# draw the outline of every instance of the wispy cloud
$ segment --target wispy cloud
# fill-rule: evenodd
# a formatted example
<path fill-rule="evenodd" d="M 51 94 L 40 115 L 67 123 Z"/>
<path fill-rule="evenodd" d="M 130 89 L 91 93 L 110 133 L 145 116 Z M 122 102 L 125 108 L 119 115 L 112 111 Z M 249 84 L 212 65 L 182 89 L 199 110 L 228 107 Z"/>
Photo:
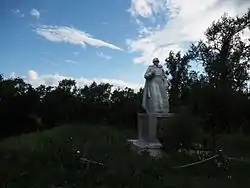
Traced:
<path fill-rule="evenodd" d="M 78 63 L 76 61 L 72 60 L 65 60 L 66 63 L 74 64 Z"/>
<path fill-rule="evenodd" d="M 134 63 L 150 63 L 152 58 L 156 56 L 163 61 L 170 50 L 178 51 L 179 50 L 185 51 L 189 47 L 190 43 L 204 38 L 204 32 L 214 20 L 218 20 L 226 11 L 231 16 L 244 13 L 250 5 L 250 1 L 244 0 L 213 0 L 200 2 L 200 0 L 192 0 L 192 4 L 187 0 L 135 0 L 131 0 L 131 5 L 129 9 L 131 16 L 137 24 L 138 28 L 138 33 L 137 37 L 128 39 L 126 41 L 129 51 L 139 53 L 139 56 L 134 58 Z"/>
<path fill-rule="evenodd" d="M 131 0 L 131 6 L 128 10 L 132 16 L 140 16 L 146 18 L 150 17 L 157 14 L 158 13 L 162 11 L 168 10 L 167 9 L 169 0 L 156 0 L 158 1 L 150 0 Z"/>
<path fill-rule="evenodd" d="M 23 18 L 25 16 L 24 13 L 21 12 L 20 9 L 14 9 L 16 10 L 12 10 L 15 14 Z"/>
<path fill-rule="evenodd" d="M 31 9 L 30 11 L 30 15 L 33 16 L 38 19 L 40 18 L 40 12 L 36 9 Z"/>
<path fill-rule="evenodd" d="M 97 52 L 96 55 L 101 58 L 107 60 L 113 59 L 112 58 L 112 57 L 108 55 L 105 55 L 102 51 L 101 53 Z"/>
<path fill-rule="evenodd" d="M 112 84 L 115 88 L 124 88 L 128 87 L 133 89 L 137 91 L 143 86 L 143 84 L 131 83 L 125 82 L 121 80 L 116 79 L 102 78 L 88 78 L 80 77 L 76 78 L 67 76 L 63 76 L 59 74 L 54 74 L 40 75 L 34 70 L 29 70 L 27 75 L 22 77 L 26 80 L 26 81 L 36 87 L 42 84 L 52 86 L 57 86 L 59 81 L 63 80 L 64 79 L 72 79 L 76 80 L 77 84 L 78 87 L 82 87 L 86 85 L 90 85 L 94 80 L 97 84 L 104 83 L 108 83 Z"/>
<path fill-rule="evenodd" d="M 86 46 L 86 44 L 93 46 L 100 47 L 104 47 L 111 48 L 111 49 L 123 51 L 124 50 L 115 45 L 96 38 L 95 38 L 89 34 L 83 31 L 81 31 L 72 27 L 62 26 L 51 26 L 43 25 L 35 29 L 36 33 L 44 37 L 48 40 L 54 42 L 63 42 L 72 44 L 77 45 Z"/>

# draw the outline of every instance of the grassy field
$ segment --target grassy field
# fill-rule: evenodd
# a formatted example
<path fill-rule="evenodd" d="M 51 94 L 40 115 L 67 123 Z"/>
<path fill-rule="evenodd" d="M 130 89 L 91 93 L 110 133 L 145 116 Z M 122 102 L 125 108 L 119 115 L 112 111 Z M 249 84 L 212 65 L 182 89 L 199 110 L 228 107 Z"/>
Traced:
<path fill-rule="evenodd" d="M 198 188 L 223 187 L 250 187 L 250 165 L 240 162 L 234 161 L 230 162 L 230 168 L 226 170 L 216 167 L 214 160 L 188 168 L 174 169 L 171 167 L 197 161 L 197 156 L 192 157 L 176 153 L 166 154 L 161 160 L 155 160 L 149 157 L 147 153 L 140 155 L 130 150 L 130 145 L 126 142 L 127 137 L 124 131 L 118 131 L 109 127 L 99 126 L 61 126 L 52 130 L 14 137 L 8 138 L 0 143 L 0 187 L 5 188 L 27 188 L 31 187 L 38 188 L 60 188 L 87 187 L 146 187 Z M 237 138 L 233 140 L 225 136 L 223 139 L 225 149 L 231 156 L 238 152 L 238 157 L 243 156 L 247 159 L 249 155 L 249 139 L 240 144 L 246 148 L 242 149 L 234 143 L 238 140 L 238 145 L 241 139 Z M 92 163 L 81 159 L 87 159 L 98 162 L 104 165 Z M 233 147 L 238 148 L 238 151 L 234 151 Z M 227 146 L 232 144 L 232 147 Z"/>

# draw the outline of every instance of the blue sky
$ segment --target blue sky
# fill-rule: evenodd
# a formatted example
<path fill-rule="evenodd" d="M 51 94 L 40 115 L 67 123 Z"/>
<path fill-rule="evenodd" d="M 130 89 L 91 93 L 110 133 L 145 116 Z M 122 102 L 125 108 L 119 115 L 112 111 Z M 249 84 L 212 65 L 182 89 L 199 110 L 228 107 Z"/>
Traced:
<path fill-rule="evenodd" d="M 6 76 L 21 76 L 27 81 L 35 85 L 44 84 L 56 84 L 61 78 L 73 78 L 82 84 L 95 80 L 96 82 L 107 81 L 119 86 L 127 86 L 135 88 L 143 83 L 142 75 L 153 57 L 158 56 L 164 64 L 164 59 L 170 50 L 176 51 L 180 50 L 185 51 L 191 42 L 195 42 L 203 37 L 203 32 L 212 21 L 220 17 L 225 11 L 232 15 L 243 13 L 250 2 L 244 1 L 236 6 L 234 0 L 215 0 L 198 6 L 198 1 L 190 6 L 190 0 L 160 0 L 156 1 L 148 0 L 110 0 L 106 1 L 96 0 L 74 0 L 70 1 L 62 0 L 22 0 L 1 0 L 0 5 L 0 39 L 1 43 L 0 58 L 0 70 Z M 216 7 L 211 10 L 211 5 Z M 220 6 L 216 6 L 220 2 Z"/>

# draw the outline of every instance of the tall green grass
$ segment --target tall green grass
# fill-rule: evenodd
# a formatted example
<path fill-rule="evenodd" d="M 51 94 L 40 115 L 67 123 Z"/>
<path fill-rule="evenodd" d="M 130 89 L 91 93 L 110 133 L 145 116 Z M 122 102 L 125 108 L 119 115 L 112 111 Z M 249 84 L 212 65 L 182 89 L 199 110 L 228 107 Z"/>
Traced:
<path fill-rule="evenodd" d="M 147 153 L 140 155 L 133 151 L 127 141 L 127 135 L 124 135 L 124 131 L 118 131 L 109 127 L 99 126 L 61 126 L 48 131 L 40 132 L 9 138 L 0 143 L 0 187 L 6 188 L 11 188 L 34 187 L 38 188 L 55 187 L 59 188 L 78 187 L 143 187 L 147 188 L 156 187 L 173 187 L 178 188 L 185 187 L 200 188 L 202 187 L 207 188 L 212 186 L 217 187 L 247 187 L 250 185 L 249 172 L 249 167 L 243 164 L 233 163 L 233 165 L 227 172 L 216 167 L 214 161 L 212 161 L 192 167 L 180 169 L 173 169 L 172 166 L 180 165 L 192 162 L 198 159 L 191 156 L 186 156 L 176 153 L 169 153 L 159 160 L 152 159 Z M 80 159 L 81 157 L 99 162 L 104 164 L 104 166 L 85 162 Z"/>

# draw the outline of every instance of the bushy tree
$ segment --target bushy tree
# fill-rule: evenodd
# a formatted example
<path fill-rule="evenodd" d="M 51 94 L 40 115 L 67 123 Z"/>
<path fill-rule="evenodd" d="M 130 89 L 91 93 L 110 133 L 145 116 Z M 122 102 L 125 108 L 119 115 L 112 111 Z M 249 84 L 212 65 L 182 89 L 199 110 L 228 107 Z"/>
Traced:
<path fill-rule="evenodd" d="M 203 65 L 205 72 L 204 78 L 205 84 L 196 84 L 196 89 L 191 92 L 197 97 L 196 102 L 197 111 L 206 121 L 205 128 L 212 135 L 214 142 L 214 148 L 216 145 L 216 138 L 219 133 L 227 132 L 227 133 L 239 131 L 241 126 L 246 123 L 247 114 L 244 112 L 243 107 L 247 100 L 245 93 L 246 93 L 246 86 L 249 79 L 248 71 L 250 63 L 249 59 L 250 46 L 249 39 L 245 40 L 242 36 L 246 30 L 250 28 L 250 9 L 248 12 L 242 16 L 230 17 L 226 14 L 217 21 L 212 23 L 212 25 L 205 31 L 205 39 L 200 41 L 196 44 L 192 45 L 189 51 L 189 57 L 190 57 Z"/>
<path fill-rule="evenodd" d="M 205 33 L 206 39 L 199 41 L 197 45 L 192 45 L 190 52 L 194 59 L 202 63 L 209 80 L 210 85 L 216 88 L 221 87 L 227 90 L 242 91 L 246 86 L 246 81 L 249 80 L 248 70 L 250 63 L 250 47 L 249 38 L 248 41 L 243 39 L 242 35 L 250 26 L 250 9 L 246 14 L 232 18 L 226 14 L 219 20 L 217 22 L 213 22 L 211 26 L 207 30 Z"/>
<path fill-rule="evenodd" d="M 186 55 L 182 56 L 181 53 L 182 52 L 175 53 L 171 51 L 169 54 L 169 56 L 165 59 L 166 65 L 168 71 L 166 72 L 169 73 L 171 76 L 171 87 L 169 92 L 170 94 L 170 99 L 169 97 L 170 103 L 170 105 L 172 108 L 177 107 L 181 105 L 182 99 L 184 99 L 184 92 L 187 87 L 188 75 L 188 68 L 190 67 L 188 63 L 189 63 L 189 57 Z"/>
<path fill-rule="evenodd" d="M 87 122 L 103 124 L 108 124 L 116 126 L 126 125 L 132 128 L 136 128 L 136 120 L 137 114 L 141 109 L 142 90 L 136 92 L 129 88 L 112 90 L 112 85 L 105 83 L 98 84 L 94 82 L 81 88 L 76 87 L 76 81 L 71 79 L 65 79 L 59 82 L 57 87 L 41 85 L 35 89 L 29 84 L 25 83 L 23 79 L 19 78 L 11 79 L 4 79 L 1 76 L 0 85 L 0 110 L 1 124 L 5 129 L 1 132 L 2 136 L 17 134 L 38 130 L 42 127 L 36 123 L 41 119 L 43 124 L 42 128 L 50 128 L 60 124 L 83 122 Z M 11 126 L 6 127 L 7 123 Z"/>

